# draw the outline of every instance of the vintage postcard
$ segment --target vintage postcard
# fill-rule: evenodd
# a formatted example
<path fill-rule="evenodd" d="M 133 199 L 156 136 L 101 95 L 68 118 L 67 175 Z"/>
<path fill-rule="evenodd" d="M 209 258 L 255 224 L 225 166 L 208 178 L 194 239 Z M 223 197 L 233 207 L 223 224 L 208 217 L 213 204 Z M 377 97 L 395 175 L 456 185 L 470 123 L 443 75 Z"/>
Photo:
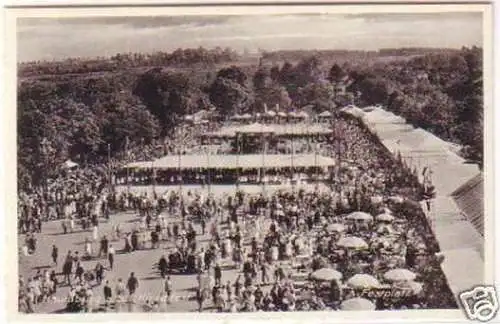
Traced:
<path fill-rule="evenodd" d="M 366 5 L 105 7 L 97 8 L 6 8 L 6 107 L 2 121 L 11 128 L 4 134 L 6 151 L 11 153 L 3 186 L 9 187 L 4 267 L 9 269 L 7 284 L 9 317 L 19 321 L 74 321 L 132 319 L 237 321 L 266 319 L 299 321 L 388 322 L 493 322 L 499 311 L 494 252 L 493 174 L 492 5 Z"/>

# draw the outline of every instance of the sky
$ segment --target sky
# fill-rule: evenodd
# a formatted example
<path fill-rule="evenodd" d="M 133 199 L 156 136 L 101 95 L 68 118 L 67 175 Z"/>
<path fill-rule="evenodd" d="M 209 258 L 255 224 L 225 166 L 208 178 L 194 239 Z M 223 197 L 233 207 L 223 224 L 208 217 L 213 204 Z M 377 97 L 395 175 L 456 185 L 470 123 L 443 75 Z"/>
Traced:
<path fill-rule="evenodd" d="M 482 46 L 482 17 L 480 13 L 438 13 L 434 14 L 331 14 L 216 16 L 137 17 L 89 18 L 27 18 L 17 19 L 17 62 L 40 60 L 58 60 L 71 57 L 84 57 L 111 56 L 117 53 L 136 52 L 173 51 L 178 48 L 196 48 L 200 46 L 208 48 L 229 47 L 241 52 L 245 50 L 252 52 L 263 50 L 325 49 L 374 50 L 381 48 L 414 47 L 440 47 L 459 48 L 463 46 Z"/>

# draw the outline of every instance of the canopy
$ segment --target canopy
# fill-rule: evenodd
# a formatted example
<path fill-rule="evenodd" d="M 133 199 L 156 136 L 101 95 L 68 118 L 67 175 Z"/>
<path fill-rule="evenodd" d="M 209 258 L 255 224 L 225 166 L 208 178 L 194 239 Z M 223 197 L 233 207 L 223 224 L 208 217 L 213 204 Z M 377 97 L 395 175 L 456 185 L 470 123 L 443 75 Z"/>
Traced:
<path fill-rule="evenodd" d="M 365 113 L 363 110 L 357 107 L 351 106 L 349 106 L 342 109 L 341 110 L 341 111 L 349 114 L 356 117 L 363 117 Z"/>
<path fill-rule="evenodd" d="M 79 164 L 68 159 L 68 160 L 65 161 L 62 165 L 62 167 L 66 169 L 70 169 L 75 168 L 79 166 Z"/>
<path fill-rule="evenodd" d="M 272 111 L 274 110 L 270 110 L 266 112 L 266 115 L 272 117 L 276 116 L 276 112 Z"/>
<path fill-rule="evenodd" d="M 359 220 L 368 221 L 373 219 L 373 218 L 370 214 L 363 212 L 358 211 L 350 214 L 345 218 L 348 219 L 355 220 Z"/>
<path fill-rule="evenodd" d="M 304 118 L 308 118 L 310 116 L 306 113 L 308 112 L 302 111 L 299 113 L 298 112 L 298 117 Z"/>
<path fill-rule="evenodd" d="M 191 115 L 186 115 L 185 114 L 184 119 L 188 121 L 191 121 L 195 118 Z"/>
<path fill-rule="evenodd" d="M 196 155 L 168 155 L 154 161 L 142 162 L 136 162 L 126 165 L 125 168 L 139 168 L 172 169 L 176 170 L 181 169 L 242 169 L 275 168 L 289 168 L 293 165 L 294 168 L 324 167 L 331 167 L 335 165 L 335 160 L 329 157 L 321 156 L 313 154 L 296 154 L 292 156 L 291 154 L 271 154 L 223 155 L 198 154 Z"/>
<path fill-rule="evenodd" d="M 237 114 L 235 114 L 235 115 L 230 118 L 230 119 L 235 120 L 241 119 L 241 115 Z"/>
<path fill-rule="evenodd" d="M 376 306 L 372 302 L 367 299 L 356 297 L 358 298 L 353 298 L 342 302 L 341 307 L 342 310 L 351 311 L 374 310 L 375 310 Z"/>
<path fill-rule="evenodd" d="M 361 238 L 353 236 L 348 236 L 340 239 L 337 243 L 338 246 L 349 248 L 359 249 L 368 248 L 368 244 Z"/>
<path fill-rule="evenodd" d="M 368 274 L 356 274 L 347 281 L 348 285 L 354 288 L 376 288 L 380 287 L 380 284 L 378 280 L 374 277 Z"/>
<path fill-rule="evenodd" d="M 323 281 L 340 280 L 342 277 L 342 273 L 334 269 L 328 268 L 322 268 L 311 273 L 310 277 L 314 280 Z"/>
<path fill-rule="evenodd" d="M 278 116 L 283 117 L 287 117 L 287 114 L 284 112 L 280 111 L 279 113 L 278 111 Z"/>
<path fill-rule="evenodd" d="M 254 134 L 261 133 L 273 133 L 274 131 L 272 128 L 260 123 L 254 123 L 252 124 L 240 127 L 235 131 L 238 133 L 250 133 Z"/>
<path fill-rule="evenodd" d="M 244 114 L 241 116 L 241 119 L 250 119 L 253 117 L 248 113 Z"/>
<path fill-rule="evenodd" d="M 384 274 L 384 278 L 389 281 L 412 281 L 416 278 L 416 274 L 411 271 L 406 269 L 399 268 L 397 269 L 389 270 Z"/>

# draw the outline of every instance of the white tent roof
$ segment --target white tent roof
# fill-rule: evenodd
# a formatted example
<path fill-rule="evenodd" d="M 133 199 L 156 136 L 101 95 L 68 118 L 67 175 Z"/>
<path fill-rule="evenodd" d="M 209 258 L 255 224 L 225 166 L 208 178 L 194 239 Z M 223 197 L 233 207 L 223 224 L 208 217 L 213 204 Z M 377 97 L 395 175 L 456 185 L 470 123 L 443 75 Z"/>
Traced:
<path fill-rule="evenodd" d="M 326 111 L 324 111 L 317 116 L 321 117 L 331 117 L 332 115 L 330 111 L 324 110 Z"/>
<path fill-rule="evenodd" d="M 145 168 L 168 169 L 177 169 L 180 163 L 182 169 L 202 169 L 206 168 L 221 169 L 233 169 L 237 168 L 250 169 L 260 168 L 264 166 L 266 168 L 288 168 L 292 166 L 297 168 L 306 167 L 329 167 L 335 165 L 335 161 L 328 157 L 312 154 L 305 154 L 289 155 L 275 154 L 265 155 L 259 154 L 239 155 L 212 155 L 204 154 L 202 155 L 171 155 L 165 156 L 152 162 L 137 162 L 128 164 L 125 168 Z"/>
<path fill-rule="evenodd" d="M 342 109 L 340 110 L 356 117 L 363 117 L 365 113 L 363 110 L 357 107 L 353 106 L 349 106 Z"/>

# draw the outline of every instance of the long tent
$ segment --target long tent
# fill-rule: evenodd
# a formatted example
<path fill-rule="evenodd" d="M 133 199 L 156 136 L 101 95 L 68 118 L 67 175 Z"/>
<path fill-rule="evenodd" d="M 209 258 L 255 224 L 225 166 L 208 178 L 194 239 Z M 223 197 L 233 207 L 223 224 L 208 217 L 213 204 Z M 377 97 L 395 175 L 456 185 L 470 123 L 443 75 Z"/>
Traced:
<path fill-rule="evenodd" d="M 292 166 L 296 168 L 321 167 L 331 167 L 335 165 L 335 160 L 328 157 L 312 154 L 301 154 L 293 155 L 271 154 L 225 155 L 213 155 L 206 154 L 202 155 L 168 155 L 154 161 L 140 162 L 129 163 L 125 168 L 142 169 L 180 169 L 197 169 L 235 169 L 239 168 L 244 169 L 273 168 L 289 168 Z"/>

